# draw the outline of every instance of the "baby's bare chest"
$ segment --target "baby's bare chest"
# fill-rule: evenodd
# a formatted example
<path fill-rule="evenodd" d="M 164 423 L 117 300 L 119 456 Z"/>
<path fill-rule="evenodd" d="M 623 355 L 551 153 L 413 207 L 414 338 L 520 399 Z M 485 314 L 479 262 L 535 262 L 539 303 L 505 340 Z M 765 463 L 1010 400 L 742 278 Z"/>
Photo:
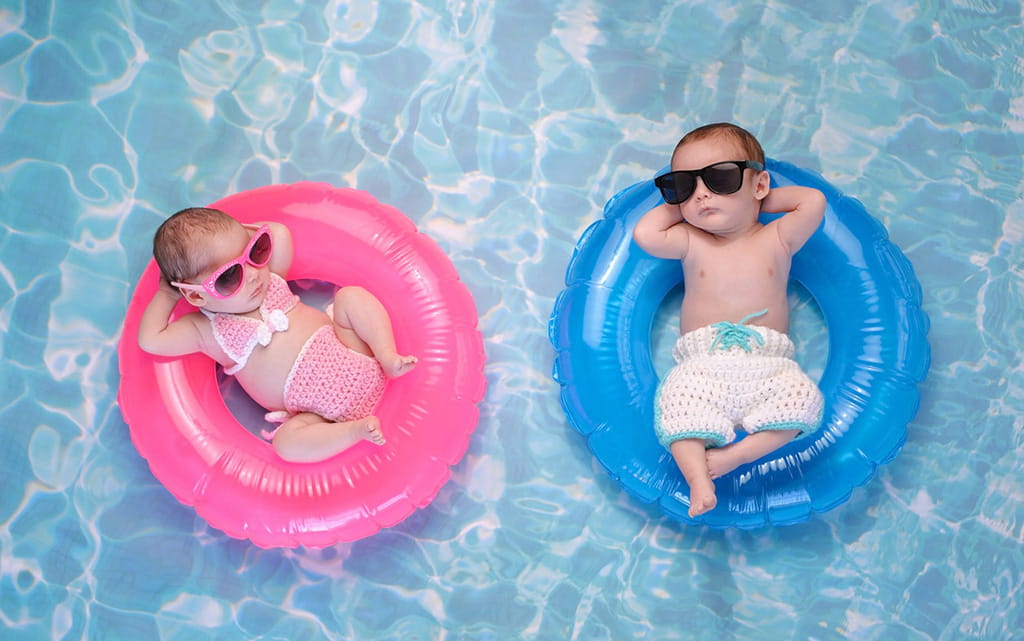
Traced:
<path fill-rule="evenodd" d="M 726 289 L 756 287 L 781 283 L 783 287 L 788 279 L 790 257 L 777 240 L 762 236 L 726 244 L 703 242 L 694 243 L 683 264 L 687 288 L 695 286 Z"/>
<path fill-rule="evenodd" d="M 768 310 L 768 314 L 757 323 L 785 332 L 788 326 L 786 298 L 790 259 L 780 246 L 765 242 L 744 242 L 720 246 L 694 245 L 683 262 L 685 288 L 681 311 L 681 328 L 684 332 L 724 320 L 735 322 L 752 313 Z"/>

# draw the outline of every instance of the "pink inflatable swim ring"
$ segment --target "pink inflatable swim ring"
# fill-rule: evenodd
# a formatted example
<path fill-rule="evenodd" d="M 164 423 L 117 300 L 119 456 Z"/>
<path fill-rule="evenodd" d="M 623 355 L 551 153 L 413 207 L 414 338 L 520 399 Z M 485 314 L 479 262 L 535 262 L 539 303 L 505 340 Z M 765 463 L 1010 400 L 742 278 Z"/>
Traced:
<path fill-rule="evenodd" d="M 363 442 L 328 460 L 313 464 L 289 464 L 277 457 L 271 445 L 244 428 L 227 407 L 218 385 L 216 364 L 201 353 L 178 359 L 158 359 L 139 350 L 136 339 L 140 317 L 158 285 L 158 268 L 151 260 L 130 302 L 118 351 L 121 377 L 118 400 L 134 444 L 160 482 L 181 502 L 191 506 L 213 527 L 262 547 L 321 547 L 359 539 L 396 524 L 432 500 L 466 450 L 479 416 L 477 406 L 484 394 L 484 352 L 473 299 L 446 255 L 405 216 L 363 192 L 315 182 L 257 188 L 228 197 L 211 205 L 245 222 L 273 220 L 287 224 L 294 238 L 295 256 L 288 279 L 315 279 L 339 285 L 359 285 L 376 294 L 391 315 L 398 351 L 420 357 L 412 373 L 389 381 L 376 411 L 388 442 L 382 447 Z M 184 314 L 188 306 L 183 302 L 175 312 Z"/>

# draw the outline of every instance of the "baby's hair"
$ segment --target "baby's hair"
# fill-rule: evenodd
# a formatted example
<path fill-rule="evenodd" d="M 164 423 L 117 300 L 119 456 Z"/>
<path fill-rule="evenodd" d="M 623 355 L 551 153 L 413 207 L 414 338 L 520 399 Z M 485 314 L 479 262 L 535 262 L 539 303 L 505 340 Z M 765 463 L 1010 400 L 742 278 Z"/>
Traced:
<path fill-rule="evenodd" d="M 692 130 L 683 137 L 676 146 L 673 152 L 673 158 L 677 150 L 685 144 L 715 137 L 721 137 L 731 139 L 738 143 L 746 154 L 747 158 L 738 158 L 734 160 L 753 160 L 763 164 L 765 160 L 763 149 L 755 136 L 743 128 L 731 123 L 722 122 L 705 125 Z"/>
<path fill-rule="evenodd" d="M 201 251 L 203 239 L 229 230 L 238 222 L 225 213 L 216 209 L 200 207 L 192 207 L 178 211 L 161 224 L 153 238 L 153 254 L 161 273 L 168 282 L 185 282 L 197 276 L 207 266 L 202 263 Z"/>

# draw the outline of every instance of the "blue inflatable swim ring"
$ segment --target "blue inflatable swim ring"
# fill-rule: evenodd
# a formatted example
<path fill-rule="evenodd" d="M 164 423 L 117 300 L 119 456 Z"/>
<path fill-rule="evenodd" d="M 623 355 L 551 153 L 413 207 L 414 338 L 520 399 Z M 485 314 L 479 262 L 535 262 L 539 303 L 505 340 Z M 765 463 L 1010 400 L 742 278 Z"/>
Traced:
<path fill-rule="evenodd" d="M 662 200 L 651 180 L 624 189 L 606 204 L 604 218 L 590 226 L 579 240 L 566 272 L 566 287 L 557 298 L 549 325 L 549 338 L 556 352 L 552 377 L 561 385 L 561 402 L 570 423 L 587 439 L 590 450 L 611 476 L 640 501 L 658 504 L 665 514 L 680 521 L 719 528 L 793 524 L 840 505 L 882 465 L 895 457 L 906 440 L 906 427 L 919 407 L 918 386 L 929 368 L 928 318 L 921 308 L 921 288 L 905 255 L 889 241 L 885 228 L 866 212 L 860 201 L 844 196 L 817 174 L 783 162 L 767 160 L 773 187 L 795 184 L 815 187 L 826 195 L 828 204 L 823 225 L 793 258 L 791 277 L 804 286 L 820 307 L 828 333 L 828 358 L 819 384 L 826 401 L 821 429 L 717 480 L 718 506 L 696 519 L 689 517 L 689 489 L 668 451 L 659 444 L 653 430 L 654 398 L 658 380 L 651 354 L 651 326 L 665 296 L 683 281 L 679 261 L 651 258 L 631 240 L 636 220 Z"/>

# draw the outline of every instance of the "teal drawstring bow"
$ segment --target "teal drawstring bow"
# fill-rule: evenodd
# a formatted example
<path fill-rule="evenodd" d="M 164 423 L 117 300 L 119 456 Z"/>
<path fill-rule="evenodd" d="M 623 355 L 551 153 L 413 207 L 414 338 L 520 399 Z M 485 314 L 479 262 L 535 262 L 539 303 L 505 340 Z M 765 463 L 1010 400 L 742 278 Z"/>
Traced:
<path fill-rule="evenodd" d="M 765 315 L 768 309 L 750 314 L 737 323 L 726 321 L 717 323 L 711 326 L 718 332 L 709 349 L 709 354 L 716 349 L 727 350 L 735 346 L 741 347 L 747 353 L 752 349 L 748 341 L 753 337 L 759 345 L 764 345 L 764 338 L 755 330 L 744 325 L 750 320 Z"/>

